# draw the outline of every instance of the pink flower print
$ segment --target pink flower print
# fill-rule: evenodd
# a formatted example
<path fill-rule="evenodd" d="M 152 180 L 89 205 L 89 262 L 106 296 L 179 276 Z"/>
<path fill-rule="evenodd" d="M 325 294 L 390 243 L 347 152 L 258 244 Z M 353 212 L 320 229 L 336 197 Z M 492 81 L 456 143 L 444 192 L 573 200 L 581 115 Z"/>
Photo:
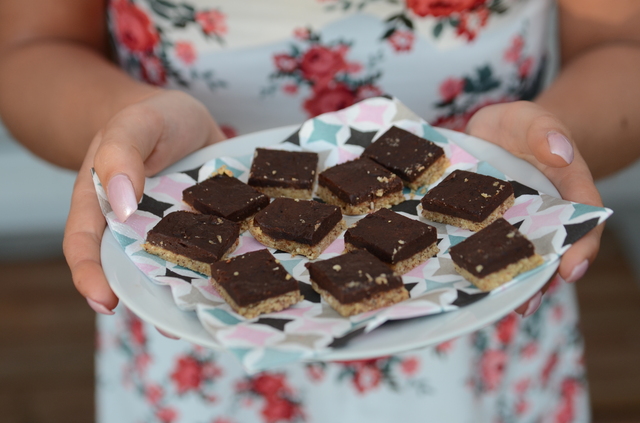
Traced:
<path fill-rule="evenodd" d="M 151 362 L 151 356 L 147 353 L 143 353 L 136 355 L 134 359 L 134 366 L 135 370 L 138 374 L 142 374 L 146 372 L 146 370 Z"/>
<path fill-rule="evenodd" d="M 485 389 L 489 391 L 495 391 L 501 383 L 507 356 L 504 351 L 495 349 L 490 349 L 485 351 L 480 363 L 482 379 Z"/>
<path fill-rule="evenodd" d="M 522 395 L 529 389 L 531 382 L 530 378 L 526 378 L 519 381 L 515 384 L 515 390 L 518 395 Z"/>
<path fill-rule="evenodd" d="M 504 60 L 510 63 L 516 63 L 520 58 L 524 45 L 524 40 L 522 36 L 518 35 L 514 37 L 510 46 L 506 51 L 504 55 Z"/>
<path fill-rule="evenodd" d="M 305 52 L 300 61 L 300 69 L 304 78 L 312 82 L 315 88 L 320 88 L 325 86 L 334 78 L 336 74 L 347 70 L 347 63 L 344 56 L 349 48 L 341 48 L 346 46 L 330 48 L 322 45 L 315 45 Z"/>
<path fill-rule="evenodd" d="M 233 138 L 237 136 L 238 135 L 237 131 L 233 126 L 229 125 L 223 125 L 225 124 L 219 126 L 221 130 L 227 138 Z"/>
<path fill-rule="evenodd" d="M 374 364 L 368 364 L 357 369 L 354 376 L 353 382 L 356 389 L 359 393 L 363 394 L 378 387 L 381 381 L 382 377 L 380 369 Z"/>
<path fill-rule="evenodd" d="M 442 82 L 439 88 L 439 93 L 444 102 L 447 103 L 453 102 L 462 91 L 463 91 L 465 83 L 464 79 L 451 77 Z"/>
<path fill-rule="evenodd" d="M 439 17 L 446 16 L 471 10 L 486 3 L 486 0 L 406 0 L 406 4 L 407 8 L 420 17 L 431 16 Z"/>
<path fill-rule="evenodd" d="M 160 422 L 165 423 L 170 423 L 174 422 L 177 418 L 178 416 L 177 411 L 172 408 L 165 407 L 158 409 L 155 414 L 156 416 Z"/>
<path fill-rule="evenodd" d="M 207 11 L 195 12 L 195 20 L 201 27 L 204 33 L 208 35 L 212 34 L 219 36 L 226 34 L 228 30 L 226 22 L 226 15 L 217 10 L 209 10 Z"/>
<path fill-rule="evenodd" d="M 187 41 L 180 41 L 175 43 L 174 47 L 176 56 L 186 65 L 191 65 L 197 58 L 195 49 L 193 46 L 193 44 Z"/>
<path fill-rule="evenodd" d="M 129 314 L 128 328 L 131 339 L 134 345 L 139 346 L 143 346 L 146 342 L 146 335 L 144 330 L 144 326 L 141 319 L 136 316 L 132 314 Z"/>
<path fill-rule="evenodd" d="M 307 374 L 311 380 L 315 382 L 319 382 L 323 380 L 325 375 L 324 368 L 322 365 L 312 363 L 312 364 L 307 365 L 306 370 Z"/>
<path fill-rule="evenodd" d="M 157 405 L 160 401 L 164 395 L 164 391 L 161 386 L 156 384 L 152 384 L 145 388 L 145 396 L 148 402 L 153 405 Z"/>
<path fill-rule="evenodd" d="M 159 40 L 159 36 L 150 19 L 143 11 L 127 0 L 119 0 L 113 3 L 114 23 L 114 33 L 119 42 L 128 48 L 131 52 L 151 52 Z"/>
<path fill-rule="evenodd" d="M 293 421 L 300 414 L 300 410 L 298 409 L 297 405 L 283 398 L 277 397 L 269 397 L 266 402 L 264 407 L 261 412 L 262 415 L 266 423 L 287 422 Z"/>
<path fill-rule="evenodd" d="M 384 95 L 381 89 L 373 85 L 367 84 L 369 85 L 363 85 L 357 88 L 355 96 L 356 96 L 356 101 L 360 101 L 369 98 Z"/>
<path fill-rule="evenodd" d="M 192 357 L 188 356 L 183 356 L 177 360 L 176 366 L 171 376 L 171 378 L 175 385 L 179 396 L 191 390 L 199 390 L 202 380 L 202 369 L 200 363 Z"/>
<path fill-rule="evenodd" d="M 393 48 L 397 52 L 406 52 L 411 51 L 415 38 L 413 31 L 403 30 L 397 30 L 387 39 Z"/>
<path fill-rule="evenodd" d="M 515 413 L 517 416 L 521 416 L 527 412 L 529 410 L 530 406 L 529 402 L 528 402 L 524 399 L 520 399 L 516 402 L 515 409 Z"/>
<path fill-rule="evenodd" d="M 310 36 L 310 32 L 308 28 L 299 27 L 294 30 L 294 37 L 302 41 L 304 41 L 308 40 Z"/>
<path fill-rule="evenodd" d="M 420 360 L 416 357 L 412 356 L 405 359 L 400 363 L 400 368 L 403 374 L 407 376 L 411 376 L 415 375 L 418 371 L 420 367 Z"/>
<path fill-rule="evenodd" d="M 444 354 L 450 352 L 452 349 L 454 341 L 453 340 L 449 340 L 436 345 L 435 349 L 438 354 Z"/>
<path fill-rule="evenodd" d="M 222 368 L 218 366 L 218 365 L 211 361 L 208 361 L 202 364 L 201 369 L 203 379 L 208 380 L 213 380 L 219 378 L 223 373 Z"/>
<path fill-rule="evenodd" d="M 356 99 L 354 93 L 345 84 L 337 83 L 326 86 L 314 91 L 313 95 L 304 102 L 303 107 L 312 118 L 323 113 L 337 111 L 353 105 Z"/>
<path fill-rule="evenodd" d="M 538 350 L 537 344 L 534 342 L 530 342 L 522 348 L 520 352 L 521 356 L 526 359 L 532 359 L 537 354 Z"/>
<path fill-rule="evenodd" d="M 549 356 L 543 368 L 541 376 L 541 381 L 543 386 L 546 386 L 548 382 L 551 375 L 555 369 L 558 363 L 558 354 L 554 352 L 554 353 Z"/>
<path fill-rule="evenodd" d="M 266 397 L 277 396 L 280 394 L 290 392 L 290 389 L 286 383 L 284 375 L 280 374 L 263 373 L 252 380 L 252 390 L 259 395 Z"/>
<path fill-rule="evenodd" d="M 284 84 L 282 87 L 283 92 L 289 95 L 294 95 L 298 93 L 298 87 L 296 84 L 292 83 L 287 83 L 289 84 Z"/>
<path fill-rule="evenodd" d="M 164 68 L 163 64 L 159 58 L 151 55 L 147 55 L 140 58 L 140 70 L 142 79 L 150 84 L 158 86 L 163 86 L 166 82 L 166 72 Z"/>
<path fill-rule="evenodd" d="M 518 73 L 520 78 L 523 79 L 529 76 L 531 72 L 533 65 L 533 59 L 532 57 L 528 57 L 521 62 L 518 67 Z"/>
<path fill-rule="evenodd" d="M 286 73 L 290 73 L 296 70 L 298 66 L 298 64 L 295 58 L 287 54 L 276 54 L 273 59 L 276 67 L 279 71 Z"/>
<path fill-rule="evenodd" d="M 510 343 L 514 337 L 517 331 L 518 327 L 518 321 L 519 319 L 516 314 L 512 312 L 499 321 L 496 326 L 498 339 L 505 345 Z"/>

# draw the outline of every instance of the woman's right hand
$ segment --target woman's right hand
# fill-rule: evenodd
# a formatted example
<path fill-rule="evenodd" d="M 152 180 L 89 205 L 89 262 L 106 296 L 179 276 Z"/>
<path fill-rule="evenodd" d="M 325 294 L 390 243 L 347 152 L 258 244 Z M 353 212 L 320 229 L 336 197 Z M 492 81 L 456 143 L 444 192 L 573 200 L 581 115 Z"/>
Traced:
<path fill-rule="evenodd" d="M 94 168 L 107 193 L 110 204 L 119 220 L 125 221 L 136 209 L 143 192 L 145 177 L 152 175 L 196 150 L 226 138 L 203 104 L 186 94 L 177 91 L 157 90 L 142 100 L 123 109 L 112 118 L 93 140 L 77 176 L 73 192 L 70 211 L 66 225 L 63 246 L 65 256 L 71 271 L 74 284 L 95 311 L 104 314 L 112 314 L 119 300 L 110 288 L 103 271 L 100 256 L 101 241 L 106 224 L 99 205 L 90 170 Z"/>

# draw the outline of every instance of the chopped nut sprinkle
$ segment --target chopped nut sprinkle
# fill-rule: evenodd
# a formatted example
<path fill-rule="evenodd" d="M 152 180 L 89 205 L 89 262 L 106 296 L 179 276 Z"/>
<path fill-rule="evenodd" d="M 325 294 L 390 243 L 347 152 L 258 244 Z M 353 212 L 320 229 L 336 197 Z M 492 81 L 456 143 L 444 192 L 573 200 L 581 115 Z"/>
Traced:
<path fill-rule="evenodd" d="M 332 267 L 332 268 L 337 272 L 341 270 L 341 266 L 337 264 Z"/>
<path fill-rule="evenodd" d="M 476 272 L 481 272 L 483 270 L 483 266 L 481 265 L 477 265 L 476 268 Z"/>

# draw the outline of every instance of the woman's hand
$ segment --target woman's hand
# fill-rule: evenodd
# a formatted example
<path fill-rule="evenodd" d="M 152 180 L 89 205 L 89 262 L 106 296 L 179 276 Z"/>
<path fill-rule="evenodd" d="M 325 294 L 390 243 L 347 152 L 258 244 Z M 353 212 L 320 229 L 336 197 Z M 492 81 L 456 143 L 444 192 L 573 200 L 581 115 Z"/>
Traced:
<path fill-rule="evenodd" d="M 203 104 L 186 94 L 175 91 L 157 90 L 142 100 L 123 109 L 112 118 L 93 140 L 79 172 L 74 188 L 63 244 L 64 254 L 71 270 L 74 284 L 95 311 L 110 315 L 119 301 L 110 288 L 103 272 L 100 257 L 101 240 L 106 224 L 100 208 L 90 172 L 93 166 L 105 188 L 111 205 L 118 219 L 125 221 L 136 209 L 143 192 L 145 177 L 155 174 L 193 151 L 221 140 L 225 138 Z"/>
<path fill-rule="evenodd" d="M 569 131 L 554 115 L 534 103 L 523 101 L 486 106 L 475 114 L 467 125 L 467 132 L 472 135 L 499 145 L 516 156 L 529 162 L 542 172 L 556 187 L 563 199 L 595 206 L 602 206 L 602 202 L 591 175 L 589 168 L 577 149 Z M 583 276 L 598 253 L 603 225 L 599 225 L 578 241 L 563 255 L 555 279 L 559 277 L 567 282 L 575 282 Z M 542 290 L 515 310 L 526 317 L 536 311 L 541 302 L 541 298 L 549 283 Z"/>

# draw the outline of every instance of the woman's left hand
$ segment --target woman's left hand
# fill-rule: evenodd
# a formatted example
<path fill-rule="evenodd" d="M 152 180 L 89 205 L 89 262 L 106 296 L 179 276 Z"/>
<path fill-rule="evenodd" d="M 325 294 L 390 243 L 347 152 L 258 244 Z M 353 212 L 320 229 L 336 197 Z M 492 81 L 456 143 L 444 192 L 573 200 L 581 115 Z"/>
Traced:
<path fill-rule="evenodd" d="M 535 103 L 523 101 L 499 104 L 485 107 L 478 111 L 469 122 L 466 130 L 469 134 L 496 144 L 518 157 L 529 162 L 542 172 L 556 187 L 563 199 L 595 206 L 602 206 L 602 200 L 596 188 L 589 168 L 577 149 L 569 131 L 554 115 Z M 534 313 L 540 305 L 542 296 L 550 284 L 559 277 L 566 282 L 573 283 L 582 277 L 598 253 L 603 227 L 602 223 L 574 244 L 562 257 L 556 276 L 539 292 L 514 311 L 526 317 Z"/>

